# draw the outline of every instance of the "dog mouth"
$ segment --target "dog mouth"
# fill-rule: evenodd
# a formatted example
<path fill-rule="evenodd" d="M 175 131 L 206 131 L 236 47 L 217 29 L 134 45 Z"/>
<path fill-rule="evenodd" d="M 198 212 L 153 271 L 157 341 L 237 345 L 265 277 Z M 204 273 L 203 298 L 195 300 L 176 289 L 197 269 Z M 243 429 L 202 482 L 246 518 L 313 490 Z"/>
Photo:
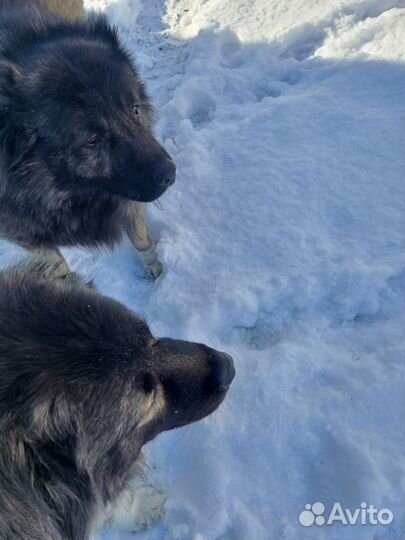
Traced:
<path fill-rule="evenodd" d="M 190 411 L 183 411 L 175 410 L 172 414 L 172 425 L 167 429 L 175 429 L 183 427 L 199 421 L 209 416 L 217 410 L 223 402 L 229 390 L 218 390 L 211 396 L 209 400 L 203 403 L 199 407 L 195 407 Z"/>
<path fill-rule="evenodd" d="M 221 390 L 223 391 L 218 391 L 216 396 L 211 400 L 209 404 L 208 404 L 200 410 L 199 410 L 193 415 L 188 423 L 193 423 L 203 419 L 207 417 L 216 411 L 225 399 L 228 390 Z"/>
<path fill-rule="evenodd" d="M 185 426 L 203 419 L 213 413 L 222 403 L 227 395 L 236 374 L 233 359 L 229 354 L 212 349 L 204 345 L 166 339 L 154 340 L 152 347 L 157 348 L 158 352 L 172 359 L 173 364 L 168 371 L 163 371 L 155 375 L 155 380 L 159 382 L 152 387 L 159 390 L 153 400 L 158 401 L 159 391 L 162 398 L 161 406 L 151 405 L 147 420 L 153 433 L 152 438 L 159 432 L 170 430 Z M 189 363 L 188 358 L 181 363 L 178 352 L 180 350 L 182 355 L 187 355 L 195 361 Z M 151 385 L 147 384 L 146 389 Z"/>
<path fill-rule="evenodd" d="M 223 402 L 227 394 L 234 379 L 236 373 L 233 360 L 231 356 L 225 353 L 221 353 L 217 351 L 213 351 L 212 355 L 213 363 L 211 367 L 212 372 L 209 381 L 205 384 L 204 398 L 198 406 L 193 405 L 190 411 L 185 411 L 184 420 L 180 425 L 184 425 L 196 422 L 212 414 Z"/>
<path fill-rule="evenodd" d="M 121 195 L 121 197 L 131 200 L 135 202 L 147 203 L 151 203 L 161 197 L 174 182 L 174 180 L 166 185 L 162 186 L 149 190 L 145 191 L 139 190 L 131 190 L 126 193 Z"/>
<path fill-rule="evenodd" d="M 119 193 L 122 190 L 121 196 L 133 200 L 137 202 L 148 203 L 152 202 L 161 197 L 166 190 L 175 183 L 176 177 L 176 167 L 173 161 L 166 152 L 166 158 L 153 164 L 153 166 L 149 166 L 139 173 L 138 179 L 131 178 L 131 173 L 127 170 L 118 172 L 122 180 L 117 184 Z"/>
<path fill-rule="evenodd" d="M 105 177 L 94 178 L 90 184 L 87 178 L 77 176 L 76 178 L 83 192 L 97 193 L 99 195 L 112 196 L 124 200 L 129 200 L 142 203 L 150 203 L 160 198 L 175 181 L 174 179 L 169 179 L 165 184 L 154 185 L 152 181 L 145 183 L 147 187 L 129 187 L 124 185 L 128 183 L 125 177 L 118 175 L 114 177 L 103 178 Z"/>

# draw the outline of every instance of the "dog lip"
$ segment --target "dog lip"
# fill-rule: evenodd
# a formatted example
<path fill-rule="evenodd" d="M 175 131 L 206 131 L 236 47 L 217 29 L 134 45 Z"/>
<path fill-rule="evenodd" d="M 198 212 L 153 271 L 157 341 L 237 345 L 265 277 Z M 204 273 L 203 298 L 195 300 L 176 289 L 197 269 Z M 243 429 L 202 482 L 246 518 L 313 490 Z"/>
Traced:
<path fill-rule="evenodd" d="M 156 193 L 144 196 L 143 196 L 138 192 L 130 192 L 125 195 L 121 197 L 125 198 L 136 201 L 137 202 L 148 203 L 152 202 L 156 200 L 163 195 L 169 186 L 165 187 L 165 188 L 160 190 Z"/>

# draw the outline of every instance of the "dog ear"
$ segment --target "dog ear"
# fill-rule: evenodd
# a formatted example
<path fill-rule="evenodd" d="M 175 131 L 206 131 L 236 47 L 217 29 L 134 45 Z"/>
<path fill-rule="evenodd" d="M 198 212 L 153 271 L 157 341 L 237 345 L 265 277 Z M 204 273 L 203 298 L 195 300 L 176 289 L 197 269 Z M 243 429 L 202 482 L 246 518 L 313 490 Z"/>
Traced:
<path fill-rule="evenodd" d="M 13 98 L 16 94 L 17 84 L 22 75 L 17 66 L 13 63 L 4 59 L 0 59 L 0 109 L 3 114 L 7 112 L 12 102 Z"/>

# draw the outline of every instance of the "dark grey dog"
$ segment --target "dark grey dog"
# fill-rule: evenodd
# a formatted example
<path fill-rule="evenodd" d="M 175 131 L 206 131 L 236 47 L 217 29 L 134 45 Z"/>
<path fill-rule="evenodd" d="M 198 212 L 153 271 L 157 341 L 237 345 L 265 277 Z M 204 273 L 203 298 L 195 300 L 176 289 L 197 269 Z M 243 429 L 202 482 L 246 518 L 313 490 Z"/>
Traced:
<path fill-rule="evenodd" d="M 0 275 L 0 540 L 86 540 L 100 515 L 107 513 L 139 468 L 138 460 L 142 446 L 161 432 L 191 423 L 212 413 L 223 400 L 235 374 L 231 357 L 200 344 L 169 339 L 155 339 L 144 321 L 120 304 L 77 281 L 49 278 L 50 269 L 42 263 L 22 265 Z"/>
<path fill-rule="evenodd" d="M 128 53 L 120 43 L 116 32 L 101 15 L 87 20 L 69 20 L 40 6 L 35 0 L 0 0 L 0 234 L 37 255 L 59 265 L 60 272 L 66 274 L 69 270 L 57 246 L 114 246 L 126 232 L 137 250 L 147 272 L 153 277 L 160 275 L 161 267 L 146 227 L 142 203 L 156 200 L 175 181 L 175 164 L 153 136 L 150 103 Z M 62 9 L 60 0 L 42 0 L 40 4 Z M 71 9 L 81 8 L 74 2 Z"/>

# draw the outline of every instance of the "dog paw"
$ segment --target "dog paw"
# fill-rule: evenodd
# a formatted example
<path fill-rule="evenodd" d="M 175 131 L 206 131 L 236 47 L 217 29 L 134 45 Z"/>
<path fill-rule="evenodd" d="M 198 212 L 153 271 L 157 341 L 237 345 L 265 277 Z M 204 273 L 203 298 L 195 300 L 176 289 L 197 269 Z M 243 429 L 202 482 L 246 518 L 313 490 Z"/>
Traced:
<path fill-rule="evenodd" d="M 120 497 L 114 506 L 112 513 L 108 520 L 108 525 L 114 528 L 117 528 L 132 532 L 139 532 L 148 529 L 163 518 L 165 514 L 165 503 L 167 498 L 163 491 L 151 485 L 145 485 L 135 488 L 126 490 Z"/>
<path fill-rule="evenodd" d="M 159 521 L 162 520 L 165 515 L 165 505 L 167 498 L 163 491 L 151 485 L 147 485 L 137 489 L 137 492 L 134 498 L 138 498 L 136 509 L 137 514 L 133 525 L 130 530 L 136 532 L 147 529 Z"/>
<path fill-rule="evenodd" d="M 158 278 L 162 273 L 163 267 L 158 258 L 156 251 L 154 243 L 149 249 L 145 250 L 138 250 L 138 256 L 143 265 L 145 272 L 149 278 L 154 280 Z"/>
<path fill-rule="evenodd" d="M 146 273 L 148 277 L 154 280 L 155 280 L 161 275 L 163 271 L 163 267 L 160 261 L 156 258 L 153 262 L 145 264 L 144 263 L 144 268 Z"/>

